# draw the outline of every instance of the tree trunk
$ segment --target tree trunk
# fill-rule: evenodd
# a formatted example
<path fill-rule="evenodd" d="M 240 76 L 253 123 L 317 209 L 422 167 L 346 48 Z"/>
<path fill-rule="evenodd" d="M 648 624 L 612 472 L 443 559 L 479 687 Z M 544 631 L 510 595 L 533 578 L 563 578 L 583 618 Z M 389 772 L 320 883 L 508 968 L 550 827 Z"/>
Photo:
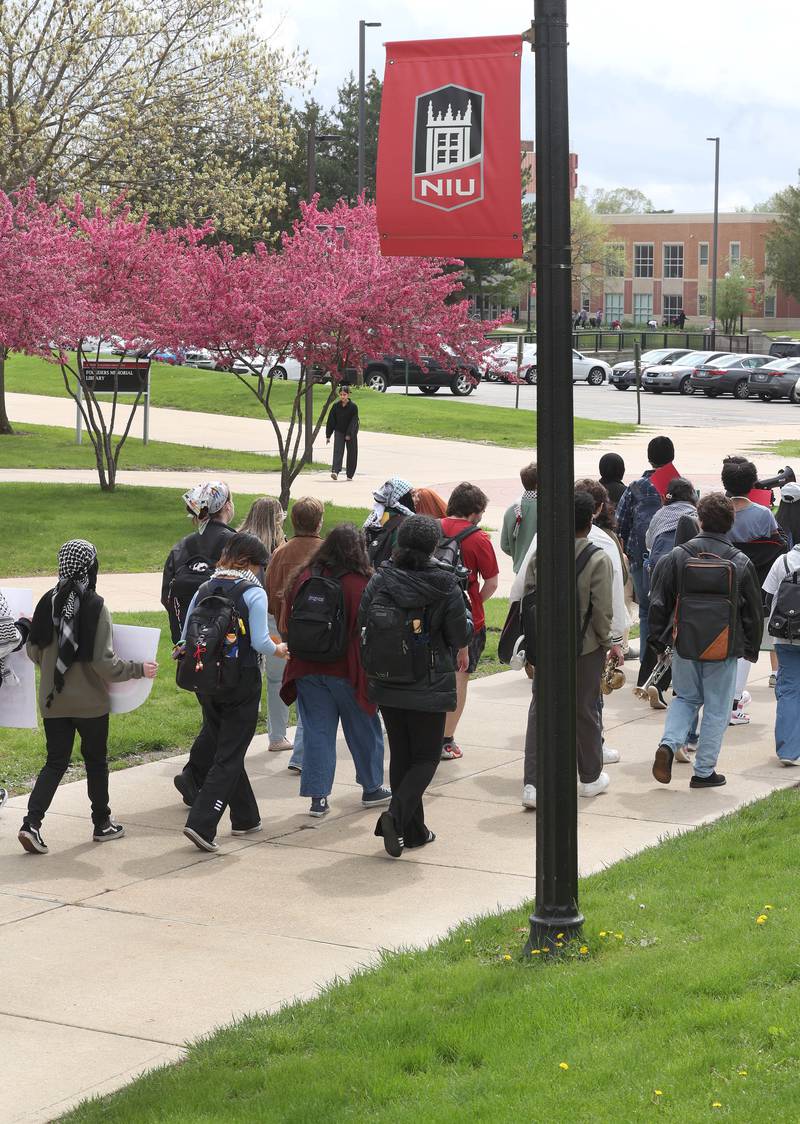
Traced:
<path fill-rule="evenodd" d="M 281 466 L 281 487 L 279 501 L 284 512 L 288 512 L 291 489 L 291 480 L 288 465 L 284 459 Z"/>
<path fill-rule="evenodd" d="M 6 355 L 4 351 L 0 348 L 0 435 L 12 435 L 14 432 L 6 411 L 5 394 L 5 365 Z"/>

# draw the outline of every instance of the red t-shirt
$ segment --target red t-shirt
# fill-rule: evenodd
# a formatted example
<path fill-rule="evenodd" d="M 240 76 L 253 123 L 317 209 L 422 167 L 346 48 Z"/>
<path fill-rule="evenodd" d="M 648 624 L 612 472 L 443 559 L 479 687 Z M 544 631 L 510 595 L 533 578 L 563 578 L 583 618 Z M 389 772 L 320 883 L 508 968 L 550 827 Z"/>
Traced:
<path fill-rule="evenodd" d="M 479 590 L 479 578 L 485 581 L 497 575 L 499 570 L 496 554 L 488 534 L 481 529 L 461 541 L 461 552 L 464 564 L 470 571 L 468 591 L 473 619 L 473 625 L 476 632 L 485 625 L 485 613 Z M 451 537 L 471 526 L 471 521 L 456 517 L 445 517 L 441 522 L 444 535 Z"/>

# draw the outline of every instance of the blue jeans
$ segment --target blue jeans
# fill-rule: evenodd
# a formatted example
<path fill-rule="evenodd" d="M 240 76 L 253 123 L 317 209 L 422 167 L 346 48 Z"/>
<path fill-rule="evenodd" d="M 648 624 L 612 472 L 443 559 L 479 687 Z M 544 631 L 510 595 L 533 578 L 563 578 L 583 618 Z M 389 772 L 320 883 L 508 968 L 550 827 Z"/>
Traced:
<path fill-rule="evenodd" d="M 778 661 L 778 669 L 776 687 L 777 706 L 775 727 L 776 749 L 778 758 L 782 760 L 800 760 L 800 647 L 782 643 L 775 643 L 775 651 Z"/>
<path fill-rule="evenodd" d="M 673 688 L 675 695 L 668 708 L 661 744 L 667 745 L 674 752 L 687 741 L 689 734 L 701 706 L 703 713 L 694 768 L 695 776 L 707 777 L 715 770 L 724 735 L 730 720 L 737 670 L 737 657 L 732 657 L 724 661 L 712 662 L 688 660 L 681 657 L 673 650 L 672 660 Z"/>
<path fill-rule="evenodd" d="M 642 565 L 635 566 L 631 562 L 630 573 L 639 609 L 640 647 L 640 657 L 644 657 L 648 634 L 648 618 L 650 603 L 649 595 L 650 589 L 649 574 Z"/>
<path fill-rule="evenodd" d="M 359 706 L 353 686 L 347 679 L 324 675 L 310 675 L 297 680 L 297 706 L 304 733 L 304 754 L 300 794 L 304 796 L 328 796 L 332 790 L 336 765 L 336 738 L 340 721 L 356 770 L 356 779 L 366 794 L 382 787 L 384 771 L 384 746 L 380 721 L 377 715 L 370 716 Z"/>
<path fill-rule="evenodd" d="M 267 727 L 270 745 L 286 739 L 289 708 L 280 697 L 280 693 L 286 661 L 272 654 L 265 657 L 268 702 Z M 302 725 L 299 721 L 295 732 L 294 745 L 289 764 L 302 766 L 303 756 L 303 740 Z M 278 635 L 277 623 L 271 612 L 268 616 L 268 627 L 270 634 L 274 637 Z"/>

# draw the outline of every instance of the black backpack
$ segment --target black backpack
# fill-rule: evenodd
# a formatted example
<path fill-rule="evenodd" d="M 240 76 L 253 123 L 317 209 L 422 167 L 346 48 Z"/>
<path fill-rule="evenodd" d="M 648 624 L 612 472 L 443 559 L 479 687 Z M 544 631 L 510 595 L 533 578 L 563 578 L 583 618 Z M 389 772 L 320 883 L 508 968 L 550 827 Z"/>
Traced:
<path fill-rule="evenodd" d="M 459 586 L 464 592 L 468 588 L 470 576 L 470 570 L 464 563 L 461 546 L 465 539 L 478 532 L 479 528 L 473 525 L 464 529 L 452 536 L 442 535 L 434 552 L 434 556 L 440 564 L 453 572 Z"/>
<path fill-rule="evenodd" d="M 433 658 L 427 612 L 424 608 L 407 608 L 399 606 L 382 590 L 371 601 L 361 633 L 361 662 L 367 677 L 389 685 L 415 684 L 426 677 L 432 665 Z"/>
<path fill-rule="evenodd" d="M 768 631 L 771 636 L 790 641 L 800 640 L 800 586 L 798 582 L 800 571 L 791 571 L 788 562 L 784 556 L 785 575 L 775 595 L 772 613 L 769 620 Z"/>
<path fill-rule="evenodd" d="M 395 545 L 397 531 L 399 526 L 406 517 L 402 512 L 390 516 L 388 520 L 378 528 L 369 528 L 367 538 L 367 550 L 370 563 L 374 569 L 378 569 L 382 563 L 390 559 Z"/>
<path fill-rule="evenodd" d="M 176 680 L 178 687 L 203 695 L 221 695 L 237 687 L 240 680 L 244 657 L 250 652 L 247 610 L 240 593 L 251 584 L 243 578 L 226 588 L 228 582 L 210 582 L 200 589 L 188 623 L 184 654 L 178 661 Z"/>
<path fill-rule="evenodd" d="M 526 662 L 536 666 L 537 642 L 537 615 L 536 588 L 522 598 L 520 612 Z M 581 573 L 593 556 L 601 552 L 602 548 L 590 542 L 576 559 L 575 568 L 576 585 Z M 583 619 L 576 613 L 577 644 L 576 652 L 579 657 L 591 617 L 592 607 L 591 599 Z"/>
<path fill-rule="evenodd" d="M 315 662 L 328 663 L 340 660 L 347 653 L 348 635 L 345 600 L 341 581 L 342 571 L 324 575 L 321 567 L 313 566 L 310 575 L 305 579 L 294 597 L 288 621 L 288 645 L 291 658 Z"/>
<path fill-rule="evenodd" d="M 677 594 L 673 632 L 673 647 L 683 659 L 704 662 L 720 662 L 729 658 L 733 654 L 737 619 L 738 595 L 738 574 L 735 563 L 728 557 L 704 552 L 694 556 L 684 547 L 680 547 L 677 562 Z"/>
<path fill-rule="evenodd" d="M 186 615 L 192 599 L 199 589 L 210 577 L 216 567 L 216 561 L 203 552 L 204 542 L 200 535 L 196 534 L 188 537 L 183 545 L 184 549 L 182 558 L 169 585 L 167 595 L 167 608 L 173 642 L 177 643 L 181 635 Z"/>

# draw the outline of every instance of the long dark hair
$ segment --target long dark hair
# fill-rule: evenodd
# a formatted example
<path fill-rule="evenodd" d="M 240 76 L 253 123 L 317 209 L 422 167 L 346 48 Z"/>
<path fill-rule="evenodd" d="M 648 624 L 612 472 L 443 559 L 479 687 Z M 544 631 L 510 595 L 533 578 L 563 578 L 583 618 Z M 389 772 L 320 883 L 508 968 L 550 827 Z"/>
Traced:
<path fill-rule="evenodd" d="M 308 564 L 323 566 L 329 569 L 337 569 L 370 577 L 373 572 L 368 556 L 364 534 L 355 524 L 348 522 L 335 526 L 322 542 L 316 553 Z"/>

